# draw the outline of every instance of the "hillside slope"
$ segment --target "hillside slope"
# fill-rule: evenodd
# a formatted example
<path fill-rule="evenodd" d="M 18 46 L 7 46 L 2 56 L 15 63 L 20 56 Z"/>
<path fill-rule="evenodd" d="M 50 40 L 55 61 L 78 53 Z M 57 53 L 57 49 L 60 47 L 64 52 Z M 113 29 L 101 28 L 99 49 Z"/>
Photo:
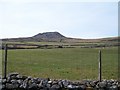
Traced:
<path fill-rule="evenodd" d="M 63 35 L 58 32 L 46 32 L 44 33 L 40 33 L 35 35 L 31 37 L 18 38 L 14 38 L 2 39 L 3 42 L 56 42 L 71 43 L 101 43 L 114 44 L 118 43 L 119 40 L 120 42 L 120 36 L 119 38 L 117 37 L 101 38 L 99 39 L 87 39 L 73 38 L 69 38 Z"/>
<path fill-rule="evenodd" d="M 62 40 L 60 39 L 65 39 L 67 38 L 58 32 L 46 32 L 44 33 L 40 33 L 35 35 L 31 37 L 19 38 L 14 38 L 2 39 L 2 41 L 16 42 L 23 42 L 27 41 L 31 42 L 35 41 L 34 42 L 38 41 L 36 42 L 40 41 L 38 42 L 42 42 L 46 41 L 44 42 L 51 41 L 57 41 L 55 42 Z"/>

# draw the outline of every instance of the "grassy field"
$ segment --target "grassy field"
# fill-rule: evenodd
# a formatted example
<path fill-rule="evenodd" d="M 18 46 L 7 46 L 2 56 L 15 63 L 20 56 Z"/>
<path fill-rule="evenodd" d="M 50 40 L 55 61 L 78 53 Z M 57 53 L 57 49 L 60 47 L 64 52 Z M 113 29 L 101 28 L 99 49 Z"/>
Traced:
<path fill-rule="evenodd" d="M 31 49 L 9 50 L 8 53 L 8 72 L 19 72 L 20 74 L 27 75 L 35 77 L 43 77 L 47 78 L 47 77 L 59 79 L 82 80 L 80 79 L 97 79 L 98 77 L 98 53 L 99 49 L 91 48 L 63 48 L 61 49 L 58 48 L 54 49 Z M 102 73 L 102 77 L 105 79 L 117 79 L 118 73 L 118 49 L 116 48 L 104 48 L 106 49 L 101 49 L 102 51 L 102 68 L 103 66 Z M 4 51 L 3 52 L 4 54 Z M 4 61 L 4 58 L 3 59 Z"/>
<path fill-rule="evenodd" d="M 101 42 L 3 42 L 3 44 L 7 43 L 8 44 L 12 44 L 10 45 L 15 44 L 28 44 L 41 45 L 61 45 L 65 46 L 66 45 L 79 46 L 84 46 L 88 45 L 86 46 L 91 45 L 105 45 L 105 43 Z"/>

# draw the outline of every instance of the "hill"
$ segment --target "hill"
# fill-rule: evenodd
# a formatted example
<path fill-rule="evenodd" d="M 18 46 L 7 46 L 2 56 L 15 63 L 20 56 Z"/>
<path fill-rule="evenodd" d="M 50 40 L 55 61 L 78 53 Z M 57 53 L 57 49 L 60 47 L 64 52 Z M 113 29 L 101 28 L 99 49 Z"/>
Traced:
<path fill-rule="evenodd" d="M 41 41 L 60 41 L 61 39 L 65 39 L 67 38 L 58 32 L 46 32 L 44 33 L 40 33 L 38 34 L 33 36 L 32 38 L 35 40 L 39 41 L 41 38 Z"/>
<path fill-rule="evenodd" d="M 58 39 L 65 38 L 65 36 L 64 36 L 58 32 L 47 32 L 45 33 L 40 33 L 34 36 L 33 37 L 33 38 L 38 39 L 40 38 L 45 39 L 56 39 L 54 38 Z"/>
<path fill-rule="evenodd" d="M 120 38 L 116 37 L 98 38 L 100 39 L 86 39 L 74 38 L 70 38 L 63 35 L 58 32 L 47 32 L 43 33 L 40 33 L 35 35 L 31 37 L 18 38 L 14 38 L 2 39 L 3 43 L 4 46 L 4 43 L 8 43 L 14 45 L 11 47 L 19 47 L 23 48 L 25 44 L 26 46 L 27 44 L 27 49 L 28 47 L 31 48 L 43 48 L 41 47 L 47 48 L 45 47 L 49 48 L 60 47 L 58 46 L 67 47 L 71 47 L 69 48 L 74 47 L 90 48 L 103 47 L 109 47 L 118 46 L 120 45 L 118 41 L 120 40 Z M 23 46 L 20 45 L 22 44 Z M 16 44 L 18 45 L 15 45 Z M 36 47 L 33 47 L 34 46 Z"/>
<path fill-rule="evenodd" d="M 14 38 L 2 39 L 2 41 L 15 42 L 26 42 L 24 41 L 33 42 L 37 42 L 35 41 L 40 42 L 46 41 L 44 42 L 53 41 L 57 41 L 55 42 L 62 40 L 60 39 L 65 39 L 67 38 L 58 32 L 46 32 L 44 33 L 40 33 L 35 35 L 31 37 L 19 38 Z"/>
<path fill-rule="evenodd" d="M 13 42 L 22 42 L 26 41 L 31 42 L 35 41 L 36 43 L 36 41 L 41 42 L 47 42 L 51 41 L 52 43 L 52 41 L 61 42 L 59 41 L 64 42 L 118 42 L 118 41 L 120 38 L 116 37 L 109 37 L 105 38 L 93 39 L 87 39 L 73 38 L 69 38 L 63 35 L 58 32 L 43 32 L 45 33 L 40 33 L 35 35 L 31 37 L 17 38 L 8 38 L 2 39 L 2 41 L 6 41 L 10 42 L 8 41 Z"/>

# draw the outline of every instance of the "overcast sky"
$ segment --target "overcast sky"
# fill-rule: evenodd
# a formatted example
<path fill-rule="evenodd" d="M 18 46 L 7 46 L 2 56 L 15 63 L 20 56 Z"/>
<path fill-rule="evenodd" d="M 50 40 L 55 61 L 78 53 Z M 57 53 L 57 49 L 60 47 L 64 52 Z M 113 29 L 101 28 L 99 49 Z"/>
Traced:
<path fill-rule="evenodd" d="M 40 2 L 37 0 L 26 0 L 26 3 L 25 0 L 18 0 L 18 2 L 14 0 L 1 0 L 0 3 L 0 29 L 1 31 L 0 38 L 6 38 L 25 37 L 29 37 L 39 33 L 46 32 L 52 32 L 57 31 L 64 35 L 69 37 L 80 38 L 99 38 L 117 36 L 118 34 L 118 3 L 116 2 L 68 2 L 44 2 Z"/>

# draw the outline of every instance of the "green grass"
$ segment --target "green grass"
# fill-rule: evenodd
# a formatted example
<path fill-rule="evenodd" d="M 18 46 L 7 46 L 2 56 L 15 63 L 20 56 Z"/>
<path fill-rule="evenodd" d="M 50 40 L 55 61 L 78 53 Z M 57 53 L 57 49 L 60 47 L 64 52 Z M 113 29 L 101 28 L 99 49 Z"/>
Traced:
<path fill-rule="evenodd" d="M 9 50 L 8 53 L 8 73 L 11 72 L 19 72 L 20 74 L 33 76 L 34 77 L 42 77 L 47 78 L 47 77 L 59 79 L 68 79 L 72 80 L 91 79 L 97 79 L 98 77 L 98 53 L 99 49 L 87 48 L 64 48 L 60 49 L 33 49 Z M 102 49 L 102 63 L 103 70 L 102 68 L 103 73 L 102 74 L 104 79 L 117 79 L 118 71 L 118 55 L 117 48 L 105 48 L 107 49 Z"/>

